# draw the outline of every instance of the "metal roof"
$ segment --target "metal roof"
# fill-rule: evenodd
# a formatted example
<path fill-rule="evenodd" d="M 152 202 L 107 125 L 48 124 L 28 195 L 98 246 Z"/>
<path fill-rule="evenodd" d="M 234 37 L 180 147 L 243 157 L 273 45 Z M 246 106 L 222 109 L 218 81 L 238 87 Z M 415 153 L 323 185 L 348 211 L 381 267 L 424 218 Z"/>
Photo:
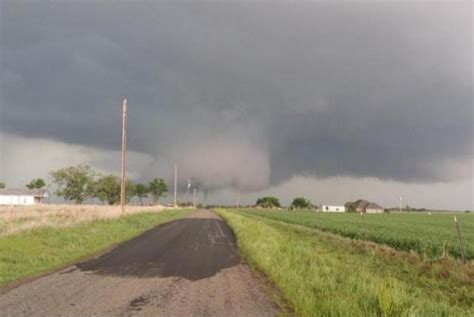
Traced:
<path fill-rule="evenodd" d="M 349 202 L 344 205 L 348 208 L 352 206 L 353 208 L 358 209 L 356 208 L 364 209 L 364 210 L 368 208 L 375 209 L 383 209 L 385 208 L 381 206 L 376 203 L 372 202 L 368 202 L 367 200 L 360 199 L 354 202 Z"/>
<path fill-rule="evenodd" d="M 0 196 L 27 196 L 42 197 L 46 197 L 50 196 L 48 190 L 44 189 L 35 189 L 29 190 L 31 189 L 11 188 L 1 188 L 0 191 Z"/>
<path fill-rule="evenodd" d="M 366 208 L 371 209 L 384 209 L 384 208 L 376 203 L 370 202 L 372 203 L 369 203 L 366 207 Z"/>

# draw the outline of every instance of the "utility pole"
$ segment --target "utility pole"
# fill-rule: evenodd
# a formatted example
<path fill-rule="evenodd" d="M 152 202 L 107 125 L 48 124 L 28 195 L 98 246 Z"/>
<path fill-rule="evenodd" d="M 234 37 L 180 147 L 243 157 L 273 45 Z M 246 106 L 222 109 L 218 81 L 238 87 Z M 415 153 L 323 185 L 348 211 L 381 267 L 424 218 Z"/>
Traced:
<path fill-rule="evenodd" d="M 189 203 L 189 193 L 191 186 L 191 179 L 188 179 L 188 181 L 186 193 L 186 204 Z"/>
<path fill-rule="evenodd" d="M 175 162 L 175 166 L 174 183 L 174 206 L 177 207 L 177 165 Z"/>
<path fill-rule="evenodd" d="M 195 207 L 196 203 L 196 188 L 194 188 L 193 191 L 193 207 Z"/>
<path fill-rule="evenodd" d="M 127 135 L 127 99 L 123 100 L 122 123 L 122 139 L 121 162 L 121 190 L 120 194 L 121 210 L 123 214 L 125 210 L 125 198 L 126 176 L 126 157 Z"/>

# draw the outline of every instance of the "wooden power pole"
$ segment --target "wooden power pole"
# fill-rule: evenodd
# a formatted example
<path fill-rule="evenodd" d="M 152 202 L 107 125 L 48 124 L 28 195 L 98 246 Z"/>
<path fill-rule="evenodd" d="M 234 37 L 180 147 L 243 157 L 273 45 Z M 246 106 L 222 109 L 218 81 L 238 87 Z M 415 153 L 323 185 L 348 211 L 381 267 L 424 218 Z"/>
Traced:
<path fill-rule="evenodd" d="M 175 166 L 174 183 L 174 206 L 177 207 L 177 165 L 175 162 Z"/>
<path fill-rule="evenodd" d="M 123 214 L 125 210 L 125 202 L 126 174 L 126 158 L 127 136 L 127 99 L 123 100 L 122 123 L 122 139 L 121 162 L 121 190 L 120 194 L 121 210 Z"/>

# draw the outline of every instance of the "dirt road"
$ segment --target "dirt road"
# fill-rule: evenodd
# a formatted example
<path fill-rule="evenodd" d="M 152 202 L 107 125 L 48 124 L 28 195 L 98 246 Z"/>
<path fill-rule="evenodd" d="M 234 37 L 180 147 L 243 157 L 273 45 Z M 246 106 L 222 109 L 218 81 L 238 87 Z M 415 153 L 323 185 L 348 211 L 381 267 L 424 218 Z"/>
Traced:
<path fill-rule="evenodd" d="M 226 224 L 210 211 L 197 211 L 187 218 L 174 221 L 151 230 L 136 238 L 121 245 L 110 252 L 90 261 L 76 265 L 13 289 L 0 296 L 0 315 L 5 316 L 272 316 L 278 314 L 278 310 L 266 295 L 270 289 L 262 281 L 253 274 L 248 266 L 241 263 L 232 232 Z"/>

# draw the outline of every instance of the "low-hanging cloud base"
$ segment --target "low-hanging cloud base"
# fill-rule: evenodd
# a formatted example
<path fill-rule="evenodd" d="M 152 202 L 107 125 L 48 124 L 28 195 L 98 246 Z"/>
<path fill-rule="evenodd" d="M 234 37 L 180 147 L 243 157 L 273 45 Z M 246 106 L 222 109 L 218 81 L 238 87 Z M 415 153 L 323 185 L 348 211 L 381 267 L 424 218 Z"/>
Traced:
<path fill-rule="evenodd" d="M 307 197 L 315 203 L 340 204 L 362 198 L 375 201 L 387 207 L 398 207 L 399 197 L 403 197 L 403 203 L 412 207 L 451 210 L 474 210 L 474 185 L 473 178 L 461 178 L 457 181 L 429 183 L 408 183 L 365 177 L 361 178 L 347 177 L 330 177 L 322 178 L 295 176 L 285 182 L 275 186 L 256 188 L 250 191 L 244 191 L 232 186 L 215 186 L 213 190 L 208 190 L 193 181 L 192 186 L 198 188 L 196 202 L 206 204 L 233 204 L 253 205 L 257 198 L 266 195 L 276 195 L 286 205 L 290 204 L 292 199 L 300 196 Z M 22 187 L 33 178 L 40 177 L 50 180 L 48 171 L 68 166 L 79 164 L 88 164 L 100 173 L 120 175 L 120 151 L 102 150 L 91 147 L 73 145 L 45 139 L 26 138 L 2 134 L 0 138 L 1 148 L 9 151 L 1 151 L 0 160 L 0 180 L 5 181 L 9 187 Z M 152 156 L 142 153 L 128 152 L 129 164 L 128 177 L 135 181 L 147 181 L 156 176 L 167 175 L 166 180 L 172 188 L 174 165 L 170 164 L 167 171 L 163 168 L 160 175 L 149 172 L 156 163 Z M 186 191 L 187 179 L 180 170 L 178 199 L 182 201 L 186 200 Z M 172 193 L 163 199 L 164 203 L 172 203 Z M 212 175 L 205 175 L 204 178 L 212 182 Z M 54 186 L 49 182 L 48 187 L 54 191 Z"/>

